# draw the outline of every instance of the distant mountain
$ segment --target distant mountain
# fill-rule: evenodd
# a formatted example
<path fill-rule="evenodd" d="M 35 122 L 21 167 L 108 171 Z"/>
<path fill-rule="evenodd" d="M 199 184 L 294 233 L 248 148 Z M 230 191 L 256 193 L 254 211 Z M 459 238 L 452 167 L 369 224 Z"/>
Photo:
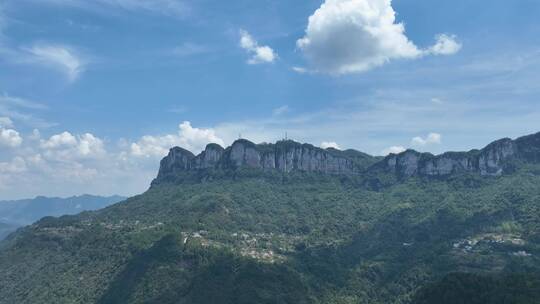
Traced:
<path fill-rule="evenodd" d="M 0 240 L 10 232 L 14 230 L 18 227 L 31 224 L 40 219 L 46 216 L 58 216 L 75 214 L 84 211 L 95 210 L 103 208 L 117 202 L 124 200 L 126 198 L 119 196 L 115 196 L 105 197 L 89 195 L 83 195 L 66 198 L 52 198 L 40 196 L 32 199 L 15 200 L 7 201 L 0 201 Z"/>
<path fill-rule="evenodd" d="M 176 146 L 161 162 L 159 173 L 147 192 L 103 209 L 57 218 L 46 217 L 18 231 L 0 243 L 0 303 L 179 303 L 192 304 L 305 303 L 324 304 L 355 303 L 368 304 L 511 303 L 538 304 L 540 280 L 540 137 L 539 133 L 514 140 L 499 140 L 480 150 L 446 153 L 437 156 L 410 150 L 385 157 L 375 157 L 353 150 L 321 149 L 308 144 L 284 141 L 273 144 L 256 144 L 242 139 L 225 148 L 211 143 L 199 156 Z"/>

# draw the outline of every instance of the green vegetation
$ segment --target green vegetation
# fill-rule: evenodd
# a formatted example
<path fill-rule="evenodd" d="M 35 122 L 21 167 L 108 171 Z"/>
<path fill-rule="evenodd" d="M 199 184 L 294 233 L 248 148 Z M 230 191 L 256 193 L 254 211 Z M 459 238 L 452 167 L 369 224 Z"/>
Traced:
<path fill-rule="evenodd" d="M 230 172 L 207 172 L 207 176 L 183 176 L 174 184 L 157 184 L 145 193 L 101 210 L 56 218 L 44 218 L 35 224 L 20 230 L 0 245 L 0 303 L 445 303 L 434 300 L 439 296 L 449 295 L 462 298 L 459 303 L 529 303 L 537 295 L 540 246 L 540 167 L 521 164 L 512 174 L 495 177 L 463 175 L 440 179 L 413 178 L 398 182 L 390 176 L 350 177 L 298 173 L 287 175 L 241 170 Z M 508 296 L 504 302 L 481 302 L 491 295 Z"/>
<path fill-rule="evenodd" d="M 5 237 L 17 229 L 18 227 L 17 225 L 0 222 L 0 240 L 4 239 Z"/>
<path fill-rule="evenodd" d="M 140 253 L 129 262 L 124 269 L 114 280 L 98 303 L 118 303 L 129 302 L 152 303 L 177 303 L 180 298 L 189 303 L 273 303 L 277 302 L 286 303 L 309 303 L 306 288 L 301 282 L 298 274 L 285 265 L 258 263 L 254 260 L 241 258 L 229 252 L 211 249 L 201 250 L 199 246 L 182 245 L 182 240 L 174 235 L 166 235 L 150 248 Z"/>
<path fill-rule="evenodd" d="M 521 304 L 532 304 L 537 303 L 540 298 L 540 277 L 529 275 L 484 276 L 475 274 L 459 274 L 450 274 L 439 282 L 427 286 L 419 291 L 414 301 L 415 304 L 485 304 L 483 303 L 498 304 L 512 303 Z"/>

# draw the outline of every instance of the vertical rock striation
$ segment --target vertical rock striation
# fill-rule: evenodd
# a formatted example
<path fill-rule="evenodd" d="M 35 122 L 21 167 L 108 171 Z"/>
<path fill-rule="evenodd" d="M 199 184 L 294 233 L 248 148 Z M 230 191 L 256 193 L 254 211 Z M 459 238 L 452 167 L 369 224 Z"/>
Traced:
<path fill-rule="evenodd" d="M 486 176 L 494 176 L 501 175 L 509 169 L 514 160 L 540 163 L 540 133 L 512 140 L 507 138 L 493 142 L 481 150 L 472 150 L 468 152 L 449 152 L 439 155 L 408 150 L 399 154 L 393 154 L 381 159 L 353 150 L 341 151 L 334 149 L 322 149 L 309 144 L 302 144 L 292 141 L 280 141 L 274 144 L 256 144 L 244 139 L 237 140 L 229 148 L 223 148 L 216 144 L 209 144 L 203 152 L 196 156 L 187 150 L 178 147 L 172 148 L 167 156 L 162 160 L 158 176 L 154 183 L 173 178 L 181 173 L 205 170 L 221 170 L 228 171 L 243 168 L 258 169 L 264 171 L 274 170 L 286 173 L 294 171 L 307 172 L 314 172 L 326 174 L 359 175 L 364 174 L 390 173 L 402 178 L 417 176 L 439 177 L 462 173 L 471 173 Z M 375 163 L 369 167 L 365 165 Z"/>
<path fill-rule="evenodd" d="M 492 143 L 480 150 L 474 150 L 467 152 L 448 152 L 437 156 L 427 153 L 420 153 L 413 150 L 408 150 L 399 154 L 392 154 L 388 156 L 381 162 L 375 165 L 373 170 L 382 170 L 393 173 L 400 177 L 423 176 L 446 176 L 458 173 L 473 173 L 485 176 L 497 176 L 502 174 L 508 169 L 513 161 L 540 162 L 540 133 L 512 140 L 507 138 L 496 141 Z"/>
<path fill-rule="evenodd" d="M 276 170 L 284 172 L 299 171 L 332 174 L 360 174 L 364 169 L 347 156 L 339 155 L 341 151 L 321 149 L 308 144 L 302 144 L 292 141 L 280 141 L 274 144 L 256 144 L 244 139 L 236 140 L 230 147 L 225 149 L 216 144 L 209 144 L 203 152 L 196 156 L 192 153 L 184 149 L 176 147 L 171 149 L 168 155 L 161 162 L 157 180 L 162 180 L 183 172 L 210 169 L 233 170 L 241 168 L 248 168 L 264 170 Z"/>

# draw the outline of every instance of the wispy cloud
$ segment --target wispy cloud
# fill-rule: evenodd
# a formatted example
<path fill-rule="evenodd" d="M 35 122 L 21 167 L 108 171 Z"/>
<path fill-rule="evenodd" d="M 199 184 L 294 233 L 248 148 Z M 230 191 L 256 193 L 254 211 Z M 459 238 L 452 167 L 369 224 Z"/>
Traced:
<path fill-rule="evenodd" d="M 59 70 L 66 74 L 66 75 L 70 81 L 75 81 L 84 70 L 86 64 L 80 55 L 70 47 L 60 45 L 48 44 L 42 44 L 40 45 L 36 45 L 30 48 L 23 49 L 29 56 L 25 59 L 29 62 L 51 67 Z"/>
<path fill-rule="evenodd" d="M 35 128 L 49 128 L 58 124 L 53 123 L 36 116 L 36 111 L 43 111 L 49 109 L 46 105 L 18 97 L 10 96 L 4 93 L 0 96 L 0 115 L 10 119 Z"/>
<path fill-rule="evenodd" d="M 6 18 L 4 14 L 4 9 L 2 5 L 0 3 L 0 46 L 2 41 L 3 36 L 3 32 L 4 28 L 6 25 Z"/>
<path fill-rule="evenodd" d="M 187 4 L 182 1 L 176 0 L 100 0 L 96 1 L 106 5 L 111 5 L 123 8 L 123 9 L 132 10 L 142 9 L 166 15 L 184 15 L 188 9 Z"/>
<path fill-rule="evenodd" d="M 167 112 L 177 114 L 182 114 L 187 112 L 188 110 L 188 108 L 184 106 L 180 105 L 176 105 L 168 109 Z"/>
<path fill-rule="evenodd" d="M 50 4 L 68 6 L 74 7 L 82 9 L 99 10 L 114 8 L 129 11 L 141 10 L 168 16 L 182 17 L 186 15 L 190 10 L 189 6 L 184 1 L 178 0 L 95 0 L 91 1 L 81 0 L 39 0 L 39 4 Z"/>
<path fill-rule="evenodd" d="M 37 110 L 43 110 L 48 108 L 46 105 L 33 101 L 17 97 L 11 96 L 5 93 L 4 93 L 0 95 L 0 103 L 14 105 L 12 106 L 23 108 Z"/>
<path fill-rule="evenodd" d="M 66 75 L 67 79 L 71 82 L 75 81 L 85 69 L 88 59 L 73 47 L 61 44 L 49 43 L 43 42 L 34 44 L 33 46 L 17 46 L 12 43 L 6 43 L 3 31 L 6 24 L 2 6 L 0 4 L 0 60 L 8 64 L 19 65 L 39 65 L 55 69 Z"/>
<path fill-rule="evenodd" d="M 174 48 L 173 47 L 172 54 L 180 57 L 184 57 L 196 55 L 207 53 L 211 51 L 211 50 L 212 49 L 207 46 L 191 42 L 186 42 Z"/>
<path fill-rule="evenodd" d="M 290 107 L 288 105 L 284 105 L 274 109 L 272 112 L 273 115 L 276 116 L 282 115 L 288 113 L 290 111 Z"/>

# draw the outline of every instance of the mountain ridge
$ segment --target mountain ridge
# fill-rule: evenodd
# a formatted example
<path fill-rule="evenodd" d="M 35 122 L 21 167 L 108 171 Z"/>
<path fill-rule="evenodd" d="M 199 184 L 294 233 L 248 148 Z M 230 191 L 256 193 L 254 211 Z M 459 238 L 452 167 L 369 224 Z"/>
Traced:
<path fill-rule="evenodd" d="M 536 163 L 540 161 L 540 132 L 515 139 L 505 138 L 497 140 L 480 149 L 475 149 L 464 152 L 447 152 L 437 155 L 429 153 L 424 153 L 409 149 L 398 154 L 390 154 L 385 157 L 377 157 L 352 149 L 342 151 L 333 148 L 323 149 L 309 144 L 286 140 L 270 143 L 257 144 L 245 139 L 236 140 L 231 146 L 224 148 L 214 143 L 207 145 L 204 151 L 197 155 L 181 147 L 171 148 L 168 155 L 162 159 L 157 177 L 152 184 L 173 180 L 175 176 L 188 172 L 211 170 L 234 170 L 242 168 L 259 169 L 265 171 L 276 171 L 286 173 L 294 171 L 341 175 L 367 176 L 371 174 L 384 172 L 393 174 L 400 178 L 415 176 L 447 176 L 457 173 L 471 173 L 486 176 L 497 176 L 512 170 L 510 162 L 517 160 Z"/>

